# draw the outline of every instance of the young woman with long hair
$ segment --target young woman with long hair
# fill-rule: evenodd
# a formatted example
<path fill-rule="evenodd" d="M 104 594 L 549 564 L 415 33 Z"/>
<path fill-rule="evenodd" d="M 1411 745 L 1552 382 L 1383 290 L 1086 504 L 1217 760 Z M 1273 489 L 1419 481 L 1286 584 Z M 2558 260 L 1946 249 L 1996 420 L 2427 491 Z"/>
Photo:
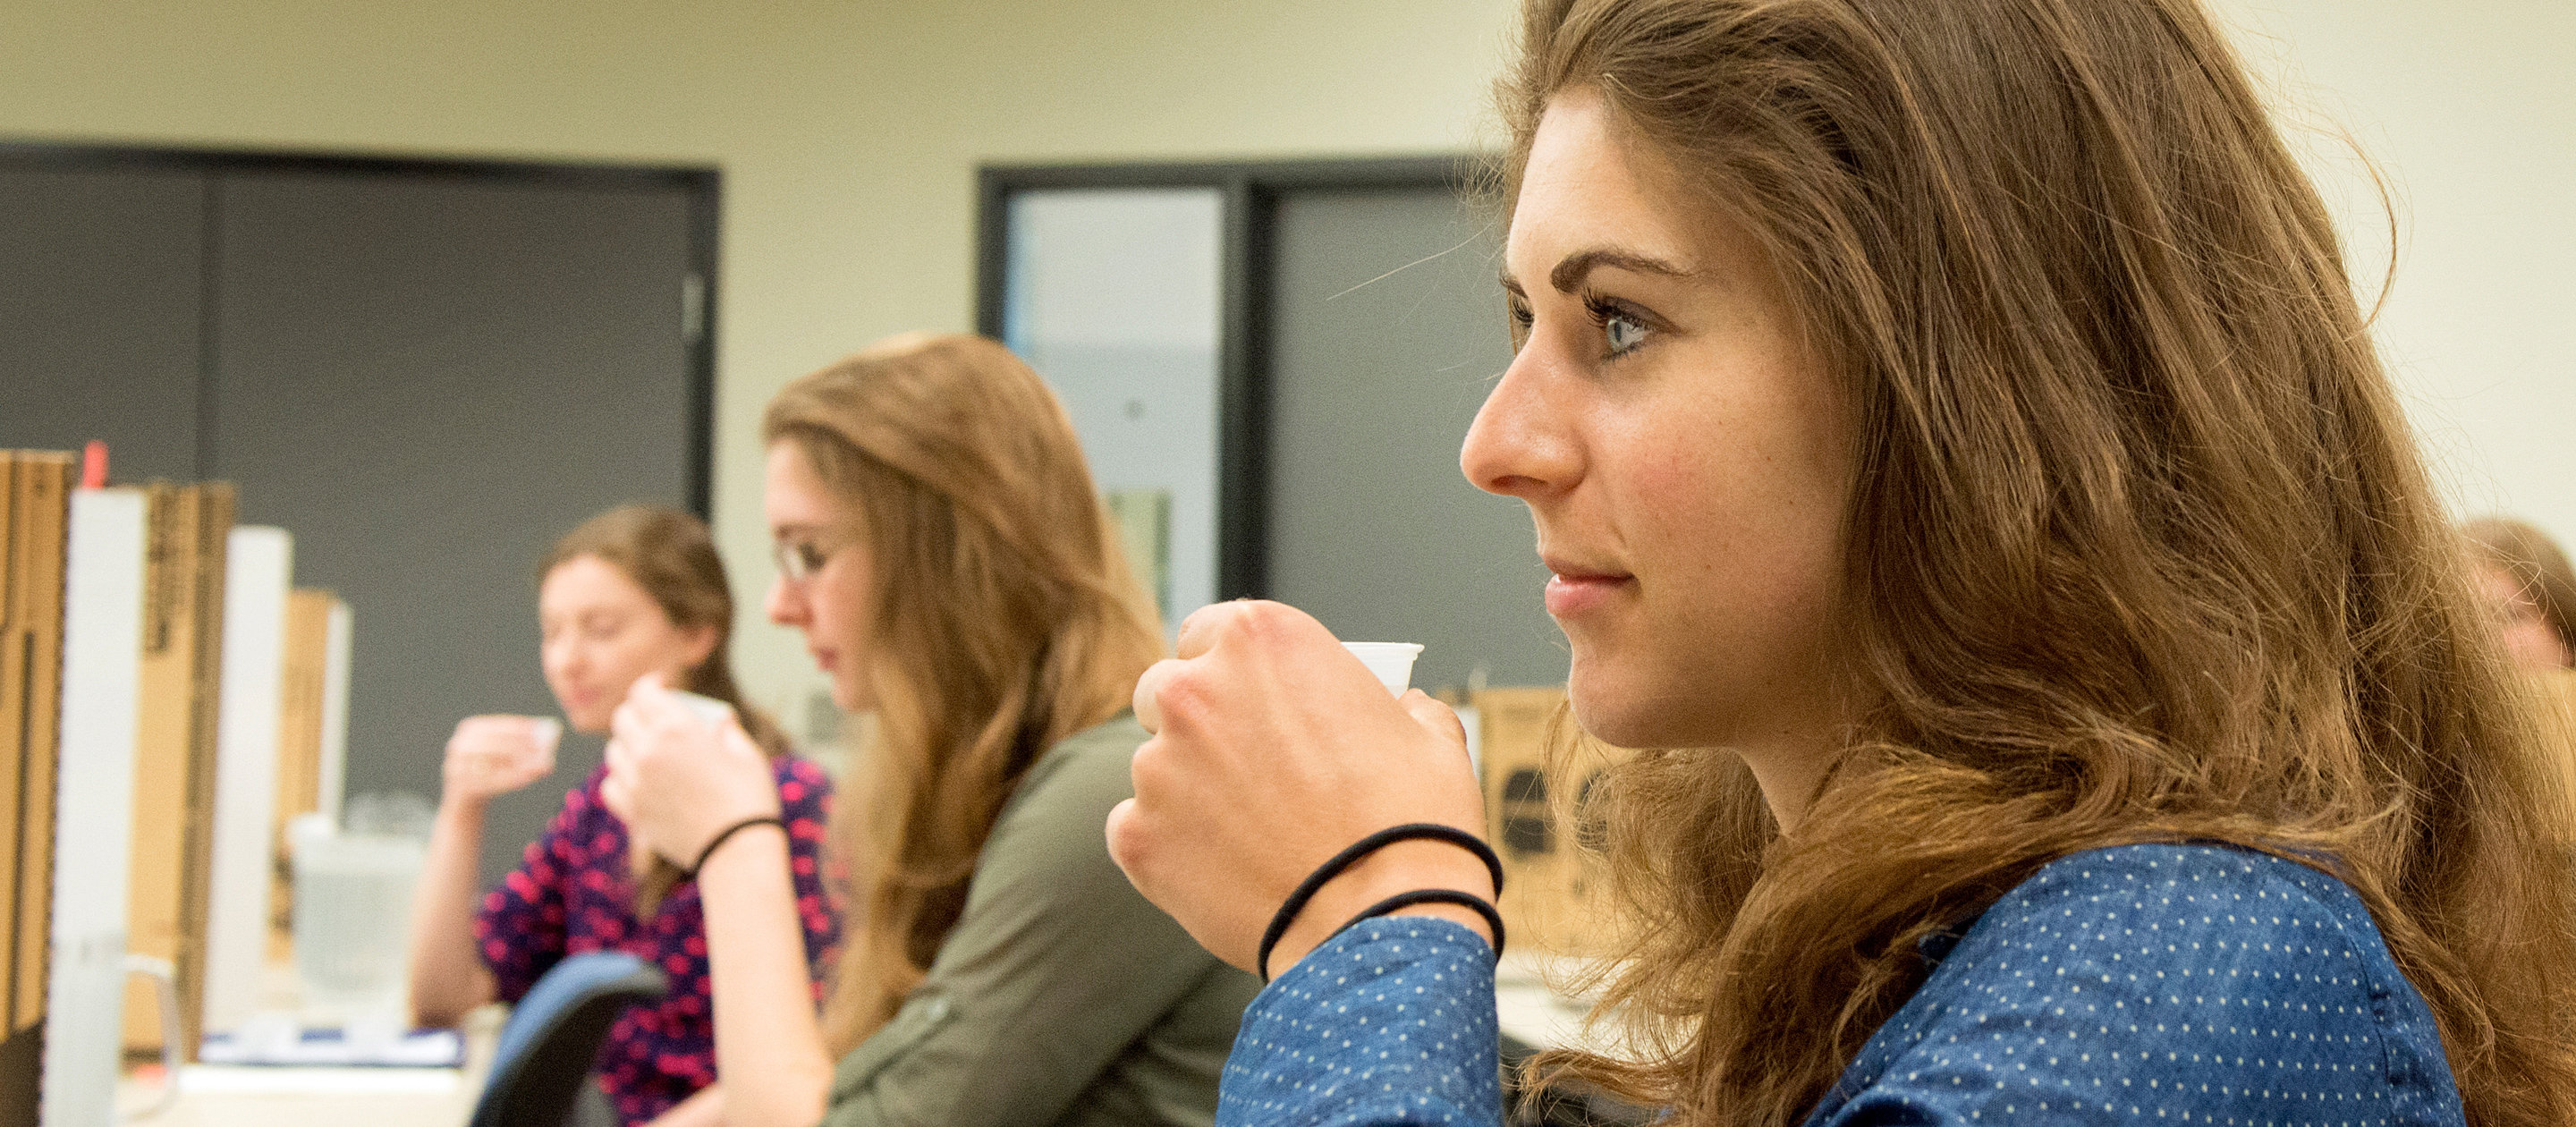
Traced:
<path fill-rule="evenodd" d="M 1517 350 L 1465 441 L 1466 476 L 1528 504 L 1551 572 L 1544 598 L 1572 644 L 1572 719 L 1599 741 L 1640 749 L 1595 793 L 1608 871 L 1630 909 L 1599 1012 L 1625 1050 L 1537 1064 L 1669 1109 L 1674 1124 L 2459 1123 L 2529 1127 L 2576 1122 L 2569 880 L 2556 848 L 2566 804 L 2464 569 L 2355 300 L 2332 224 L 2218 30 L 2191 0 L 1529 0 L 1519 60 L 1500 88 L 1511 137 L 1504 286 Z M 1402 839 L 1331 876 L 1262 941 L 1292 891 L 1331 856 L 1389 826 L 1482 823 L 1455 726 L 1415 698 L 1392 706 L 1311 618 L 1258 602 L 1202 610 L 1140 686 L 1136 797 L 1108 822 L 1113 851 L 1140 888 L 1228 961 L 1278 976 L 1244 1016 L 1220 1122 L 1489 1123 L 1496 1117 L 1486 865 L 1452 841 Z M 1387 897 L 1428 888 L 1466 895 L 1418 905 Z"/>
<path fill-rule="evenodd" d="M 975 337 L 900 337 L 788 385 L 767 408 L 765 504 L 781 571 L 767 603 L 771 619 L 800 629 L 842 708 L 876 715 L 850 849 L 862 877 L 852 936 L 819 1024 L 794 949 L 796 915 L 785 836 L 765 820 L 779 801 L 745 738 L 707 728 L 646 686 L 618 712 L 608 796 L 675 858 L 690 859 L 708 898 L 724 1120 L 731 1127 L 886 1124 L 1205 1124 L 1214 1110 L 1218 1072 L 1256 982 L 1217 961 L 1130 886 L 1107 855 L 1099 824 L 1129 792 L 1128 759 L 1146 735 L 1126 713 L 1135 679 L 1165 652 L 1158 617 L 1129 571 L 1062 407 L 1037 376 L 999 345 Z"/>
<path fill-rule="evenodd" d="M 491 797 L 526 786 L 553 769 L 553 746 L 534 717 L 492 715 L 462 720 L 444 753 L 444 788 L 415 907 L 410 949 L 412 1007 L 420 1025 L 445 1025 L 488 1000 L 515 1002 L 564 955 L 596 950 L 625 950 L 668 972 L 675 988 L 664 1002 L 627 1011 L 611 1030 L 597 1077 L 604 1108 L 585 1098 L 584 1115 L 632 1124 L 705 1122 L 716 1077 L 714 1035 L 706 994 L 705 923 L 700 895 L 681 868 L 602 805 L 603 767 L 565 796 L 563 808 L 500 887 L 476 896 L 476 877 L 484 810 Z M 815 764 L 789 754 L 788 740 L 766 716 L 743 702 L 727 657 L 735 603 L 706 523 L 689 514 L 658 506 L 624 505 L 593 517 L 559 539 L 539 565 L 540 654 L 548 683 L 574 731 L 603 735 L 633 683 L 648 678 L 732 705 L 765 774 L 785 798 L 783 814 L 810 830 L 795 846 L 798 890 L 818 907 L 803 915 L 793 957 L 817 969 L 838 938 L 837 916 L 822 900 L 819 831 L 830 805 L 830 780 Z"/>

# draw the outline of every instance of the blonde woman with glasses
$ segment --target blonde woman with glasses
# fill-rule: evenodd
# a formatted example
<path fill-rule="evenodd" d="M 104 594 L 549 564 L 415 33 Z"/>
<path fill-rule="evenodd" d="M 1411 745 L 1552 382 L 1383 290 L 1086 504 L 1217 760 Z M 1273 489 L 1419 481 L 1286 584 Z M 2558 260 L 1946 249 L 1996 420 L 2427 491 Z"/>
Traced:
<path fill-rule="evenodd" d="M 766 604 L 772 620 L 798 629 L 842 709 L 875 713 L 875 734 L 841 839 L 860 877 L 848 942 L 819 1022 L 794 947 L 797 912 L 774 788 L 739 731 L 703 725 L 648 684 L 618 711 L 609 798 L 696 873 L 707 900 L 723 1119 L 731 1127 L 904 1124 L 1207 1124 L 1214 1110 L 1218 1074 L 1255 981 L 1211 956 L 1132 888 L 1109 858 L 1098 827 L 1129 790 L 1128 761 L 1146 735 L 1126 709 L 1136 678 L 1163 653 L 1160 624 L 1122 557 L 1063 409 L 1034 373 L 998 345 L 974 337 L 901 337 L 790 384 L 768 406 L 765 504 L 780 573 Z"/>

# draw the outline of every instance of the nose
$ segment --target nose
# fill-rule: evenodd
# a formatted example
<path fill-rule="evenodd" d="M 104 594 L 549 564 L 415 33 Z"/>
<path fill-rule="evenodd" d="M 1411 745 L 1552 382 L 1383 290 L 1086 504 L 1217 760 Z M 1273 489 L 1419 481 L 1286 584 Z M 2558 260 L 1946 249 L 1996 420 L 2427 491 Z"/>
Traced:
<path fill-rule="evenodd" d="M 550 678 L 561 679 L 574 672 L 581 650 L 571 631 L 565 631 L 562 636 L 541 643 L 541 663 L 545 672 Z"/>
<path fill-rule="evenodd" d="M 764 610 L 772 624 L 802 628 L 807 618 L 807 610 L 798 585 L 790 582 L 783 576 L 773 577 L 764 601 Z"/>
<path fill-rule="evenodd" d="M 1541 355 L 1540 341 L 1534 340 L 1523 347 L 1489 393 L 1470 428 L 1461 450 L 1460 465 L 1464 476 L 1480 490 L 1533 502 L 1571 488 L 1582 471 L 1581 451 L 1562 406 L 1555 401 L 1552 375 Z"/>

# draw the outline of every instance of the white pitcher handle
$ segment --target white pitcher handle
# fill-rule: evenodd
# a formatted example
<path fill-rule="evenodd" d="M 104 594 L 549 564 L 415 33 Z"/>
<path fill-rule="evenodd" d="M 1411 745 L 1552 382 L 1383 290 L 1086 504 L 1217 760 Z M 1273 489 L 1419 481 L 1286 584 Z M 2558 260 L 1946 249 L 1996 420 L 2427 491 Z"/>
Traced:
<path fill-rule="evenodd" d="M 175 969 L 170 960 L 129 952 L 124 957 L 122 966 L 128 975 L 142 974 L 153 979 L 161 1032 L 164 1079 L 161 1090 L 155 1101 L 144 1108 L 122 1113 L 120 1122 L 131 1122 L 158 1116 L 174 1105 L 179 1095 L 179 1079 L 182 1058 L 180 1004 L 175 978 Z"/>

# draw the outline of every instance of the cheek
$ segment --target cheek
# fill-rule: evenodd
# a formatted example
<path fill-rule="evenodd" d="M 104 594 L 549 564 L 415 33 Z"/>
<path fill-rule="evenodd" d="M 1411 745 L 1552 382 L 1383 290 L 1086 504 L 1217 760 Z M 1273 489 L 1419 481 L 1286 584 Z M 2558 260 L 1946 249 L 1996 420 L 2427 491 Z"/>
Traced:
<path fill-rule="evenodd" d="M 605 679 L 614 681 L 617 691 L 622 693 L 627 683 L 639 676 L 664 664 L 668 646 L 661 644 L 665 639 L 640 631 L 631 631 L 597 647 L 592 663 Z"/>
<path fill-rule="evenodd" d="M 812 586 L 809 598 L 810 609 L 817 627 L 825 631 L 829 645 L 845 650 L 863 650 L 869 642 L 869 596 L 867 578 L 862 568 L 846 567 L 825 575 Z"/>
<path fill-rule="evenodd" d="M 1621 538 L 1642 580 L 1643 601 L 1624 638 L 1601 637 L 1596 683 L 1625 702 L 1640 735 L 1659 743 L 1728 742 L 1754 724 L 1778 726 L 1786 716 L 1811 712 L 1832 636 L 1831 622 L 1841 575 L 1841 516 L 1846 494 L 1840 448 L 1783 403 L 1766 412 L 1666 412 L 1658 423 L 1638 428 L 1602 468 L 1615 480 Z"/>

